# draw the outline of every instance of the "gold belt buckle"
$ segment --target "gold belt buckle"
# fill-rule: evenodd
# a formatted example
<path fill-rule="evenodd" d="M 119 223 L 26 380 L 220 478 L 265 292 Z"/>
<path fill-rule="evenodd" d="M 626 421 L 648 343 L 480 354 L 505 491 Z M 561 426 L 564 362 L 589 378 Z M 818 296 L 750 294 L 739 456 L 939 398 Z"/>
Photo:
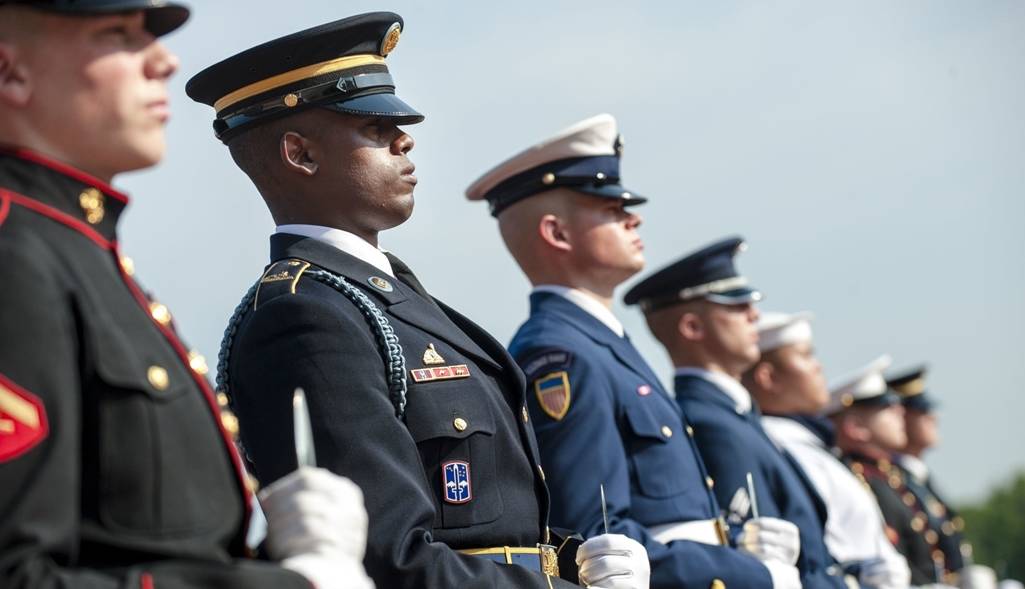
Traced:
<path fill-rule="evenodd" d="M 537 544 L 541 565 L 541 572 L 549 576 L 558 577 L 559 573 L 558 558 L 555 546 L 544 544 Z"/>
<path fill-rule="evenodd" d="M 728 527 L 723 517 L 719 516 L 714 521 L 714 527 L 721 545 L 725 546 L 729 546 L 729 536 Z"/>

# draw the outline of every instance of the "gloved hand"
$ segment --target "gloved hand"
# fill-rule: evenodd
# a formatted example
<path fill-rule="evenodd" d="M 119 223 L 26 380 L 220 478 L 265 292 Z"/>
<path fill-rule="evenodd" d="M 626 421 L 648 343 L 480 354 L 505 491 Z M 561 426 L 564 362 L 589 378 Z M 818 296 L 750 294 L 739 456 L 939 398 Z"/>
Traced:
<path fill-rule="evenodd" d="M 639 542 L 619 534 L 605 534 L 590 539 L 582 544 L 577 551 L 575 560 L 579 568 L 579 580 L 587 587 L 607 589 L 648 589 L 650 577 L 650 565 L 646 549 Z"/>
<path fill-rule="evenodd" d="M 284 567 L 303 575 L 319 589 L 372 589 L 375 585 L 366 575 L 362 562 L 366 547 L 368 518 L 360 489 L 351 481 L 320 468 L 302 467 L 260 491 L 259 499 L 267 520 L 267 552 Z"/>
<path fill-rule="evenodd" d="M 959 581 L 958 585 L 960 589 L 997 589 L 997 578 L 995 572 L 992 568 L 982 565 L 969 565 L 959 571 Z"/>
<path fill-rule="evenodd" d="M 904 563 L 890 562 L 881 558 L 874 558 L 860 562 L 860 572 L 858 578 L 859 583 L 863 586 L 875 589 L 886 589 L 907 588 L 910 583 L 910 571 L 906 565 L 898 566 Z"/>
<path fill-rule="evenodd" d="M 1025 585 L 1024 585 L 1019 581 L 1012 579 L 1006 579 L 999 582 L 998 589 L 1025 589 Z"/>
<path fill-rule="evenodd" d="M 785 564 L 776 560 L 768 560 L 761 563 L 769 570 L 772 581 L 773 589 L 802 589 L 802 583 L 800 577 L 800 573 L 796 566 Z"/>
<path fill-rule="evenodd" d="M 767 517 L 751 518 L 745 522 L 742 530 L 737 539 L 737 548 L 753 556 L 762 562 L 775 561 L 788 565 L 794 565 L 797 561 L 800 551 L 800 539 L 797 526 L 788 521 L 780 519 Z"/>

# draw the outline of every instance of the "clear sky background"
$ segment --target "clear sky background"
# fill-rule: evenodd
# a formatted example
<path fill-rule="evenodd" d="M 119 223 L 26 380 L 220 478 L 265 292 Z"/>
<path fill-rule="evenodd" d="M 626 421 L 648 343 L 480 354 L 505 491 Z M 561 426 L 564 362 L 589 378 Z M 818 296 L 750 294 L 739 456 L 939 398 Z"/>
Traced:
<path fill-rule="evenodd" d="M 527 314 L 528 284 L 507 254 L 484 204 L 466 202 L 462 192 L 480 173 L 511 154 L 586 116 L 608 111 L 616 116 L 626 140 L 623 170 L 625 186 L 652 199 L 641 210 L 649 272 L 720 236 L 740 233 L 750 241 L 739 267 L 767 294 L 763 310 L 814 310 L 817 345 L 830 378 L 846 373 L 886 352 L 898 368 L 925 361 L 932 365 L 931 390 L 941 401 L 943 444 L 929 457 L 950 497 L 973 500 L 1025 464 L 1025 236 L 1025 3 L 1019 0 L 804 2 L 447 2 L 211 1 L 195 2 L 192 22 L 165 40 L 183 62 L 174 86 L 169 156 L 160 167 L 116 181 L 134 196 L 121 239 L 143 282 L 170 307 L 187 338 L 213 361 L 227 317 L 265 265 L 272 222 L 256 192 L 211 133 L 212 110 L 187 100 L 185 80 L 211 63 L 266 40 L 356 13 L 384 9 L 402 13 L 407 27 L 389 63 L 401 96 L 428 116 L 425 123 L 411 128 L 419 183 L 413 219 L 382 237 L 382 243 L 409 263 L 431 291 L 507 341 Z M 635 309 L 616 310 L 644 355 L 668 382 L 672 368 Z"/>

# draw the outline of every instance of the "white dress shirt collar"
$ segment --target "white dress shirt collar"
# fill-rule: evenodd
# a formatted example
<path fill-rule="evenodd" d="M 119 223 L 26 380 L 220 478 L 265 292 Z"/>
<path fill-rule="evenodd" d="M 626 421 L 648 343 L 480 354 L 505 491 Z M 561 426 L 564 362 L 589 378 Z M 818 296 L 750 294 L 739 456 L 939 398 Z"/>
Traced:
<path fill-rule="evenodd" d="M 702 378 L 716 385 L 734 404 L 737 413 L 745 414 L 751 410 L 752 402 L 750 394 L 739 381 L 723 373 L 710 371 L 697 367 L 676 367 L 676 376 L 692 375 Z"/>
<path fill-rule="evenodd" d="M 902 454 L 898 460 L 901 465 L 920 483 L 923 484 L 928 480 L 929 474 L 929 467 L 924 461 L 914 456 L 907 454 Z"/>
<path fill-rule="evenodd" d="M 371 265 L 394 278 L 394 274 L 390 262 L 381 249 L 374 246 L 354 234 L 338 229 L 316 225 L 300 224 L 287 224 L 277 226 L 275 233 L 286 233 L 311 238 L 332 246 L 361 260 Z"/>
<path fill-rule="evenodd" d="M 551 285 L 546 284 L 535 286 L 531 294 L 546 292 L 556 294 L 573 303 L 600 321 L 618 336 L 623 337 L 625 332 L 622 324 L 610 309 L 592 296 L 581 290 L 559 285 Z"/>

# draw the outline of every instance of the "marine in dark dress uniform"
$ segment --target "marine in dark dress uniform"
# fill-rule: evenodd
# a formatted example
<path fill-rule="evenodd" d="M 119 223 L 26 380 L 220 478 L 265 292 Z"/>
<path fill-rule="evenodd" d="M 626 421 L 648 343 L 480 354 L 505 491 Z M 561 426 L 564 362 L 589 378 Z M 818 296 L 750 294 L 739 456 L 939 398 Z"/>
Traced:
<path fill-rule="evenodd" d="M 404 23 L 396 13 L 373 13 L 351 17 L 265 43 L 208 68 L 189 81 L 189 96 L 216 107 L 215 131 L 259 189 L 279 225 L 271 240 L 270 263 L 228 326 L 220 364 L 223 381 L 241 423 L 243 443 L 254 473 L 263 484 L 273 481 L 297 466 L 288 444 L 293 432 L 289 408 L 294 388 L 303 387 L 310 406 L 317 458 L 322 466 L 352 478 L 363 489 L 371 523 L 365 566 L 379 587 L 573 587 L 559 576 L 559 541 L 548 530 L 548 495 L 525 403 L 523 375 L 503 347 L 476 324 L 429 294 L 404 262 L 377 247 L 378 232 L 400 224 L 412 213 L 413 167 L 406 156 L 414 142 L 398 125 L 419 123 L 424 117 L 398 98 L 384 59 L 397 44 Z"/>
<path fill-rule="evenodd" d="M 205 375 L 207 364 L 179 338 L 170 311 L 135 282 L 133 264 L 120 253 L 117 224 L 130 199 L 108 184 L 114 174 L 155 164 L 163 152 L 162 114 L 140 107 L 139 101 L 159 98 L 178 61 L 154 38 L 181 26 L 190 14 L 182 5 L 155 1 L 83 1 L 0 3 L 0 143 L 0 337 L 0 586 L 9 589 L 37 587 L 306 588 L 310 583 L 296 572 L 245 558 L 245 540 L 250 498 L 240 460 Z M 46 110 L 56 97 L 70 100 L 59 113 Z M 133 101 L 115 104 L 105 92 L 119 92 Z M 32 52 L 32 42 L 42 43 L 46 58 Z M 146 94 L 135 84 L 146 76 Z M 58 130 L 48 124 L 48 116 L 60 121 Z"/>

